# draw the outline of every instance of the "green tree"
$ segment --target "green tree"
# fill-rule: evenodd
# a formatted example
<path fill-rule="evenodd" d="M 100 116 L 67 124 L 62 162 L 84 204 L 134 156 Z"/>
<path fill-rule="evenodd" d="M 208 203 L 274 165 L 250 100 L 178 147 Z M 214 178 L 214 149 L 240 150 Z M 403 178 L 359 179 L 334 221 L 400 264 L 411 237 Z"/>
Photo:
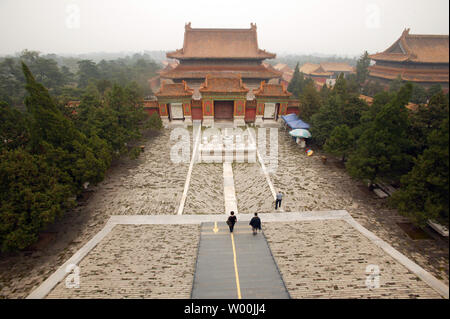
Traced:
<path fill-rule="evenodd" d="M 409 83 L 400 90 L 390 102 L 383 106 L 381 110 L 375 117 L 374 121 L 367 125 L 367 129 L 362 134 L 357 142 L 355 151 L 350 155 L 346 165 L 350 175 L 357 178 L 366 179 L 373 183 L 376 178 L 397 180 L 411 168 L 412 157 L 408 153 L 409 149 L 411 145 L 407 134 L 408 126 L 408 115 L 405 106 L 409 99 L 412 88 Z"/>
<path fill-rule="evenodd" d="M 147 127 L 153 130 L 161 130 L 163 127 L 163 125 L 160 117 L 158 113 L 154 112 L 153 114 L 149 116 Z"/>
<path fill-rule="evenodd" d="M 25 114 L 10 106 L 4 102 L 0 102 L 0 151 L 4 150 L 2 149 L 12 150 L 22 146 L 26 146 L 30 138 L 28 127 L 28 120 Z"/>
<path fill-rule="evenodd" d="M 303 73 L 299 71 L 299 64 L 297 63 L 295 68 L 294 71 L 293 76 L 288 86 L 287 90 L 292 93 L 294 97 L 299 98 L 302 92 L 305 85 L 305 80 L 304 75 Z"/>
<path fill-rule="evenodd" d="M 412 155 L 415 157 L 422 153 L 425 149 L 427 145 L 427 138 L 431 132 L 437 128 L 441 124 L 443 120 L 449 116 L 449 104 L 448 100 L 441 90 L 440 92 L 432 97 L 427 105 L 420 104 L 416 110 L 410 112 L 409 121 L 410 119 L 409 134 L 410 138 L 413 143 L 414 147 Z"/>
<path fill-rule="evenodd" d="M 410 101 L 413 103 L 419 104 L 423 104 L 427 103 L 428 100 L 427 93 L 426 89 L 421 85 L 417 84 L 413 84 L 413 88 L 411 97 Z"/>
<path fill-rule="evenodd" d="M 375 80 L 368 80 L 362 87 L 362 94 L 368 96 L 373 97 L 377 94 L 384 91 L 384 89 L 380 82 Z"/>
<path fill-rule="evenodd" d="M 2 252 L 25 248 L 37 240 L 38 233 L 62 215 L 65 209 L 72 206 L 73 202 L 71 198 L 71 187 L 60 182 L 61 178 L 59 168 L 49 164 L 42 155 L 31 155 L 21 147 L 15 150 L 0 152 L 0 248 Z"/>
<path fill-rule="evenodd" d="M 91 183 L 96 183 L 102 180 L 107 166 L 107 159 L 103 158 L 106 152 L 96 148 L 102 147 L 95 138 L 91 139 L 82 134 L 69 119 L 64 116 L 51 97 L 47 89 L 41 84 L 36 81 L 27 66 L 23 62 L 22 66 L 26 81 L 26 88 L 28 95 L 24 101 L 31 116 L 30 126 L 31 144 L 31 150 L 33 154 L 38 154 L 45 155 L 49 163 L 53 163 L 65 173 L 64 182 L 70 184 L 74 193 L 78 193 L 86 182 Z M 90 144 L 95 141 L 94 145 Z"/>
<path fill-rule="evenodd" d="M 99 80 L 100 78 L 100 73 L 97 66 L 93 61 L 89 60 L 80 60 L 82 61 L 78 61 L 78 67 L 79 67 L 77 75 L 78 75 L 78 86 L 82 88 L 84 88 L 88 86 L 90 80 Z"/>
<path fill-rule="evenodd" d="M 392 195 L 391 202 L 401 213 L 411 218 L 419 225 L 424 226 L 429 219 L 433 220 L 448 226 L 449 224 L 449 147 L 448 143 L 449 139 L 449 119 L 447 118 L 442 120 L 441 126 L 433 130 L 428 137 L 428 148 L 416 160 L 413 169 L 401 179 L 401 188 Z"/>
<path fill-rule="evenodd" d="M 392 92 L 398 92 L 404 83 L 400 74 L 394 79 L 394 80 L 390 82 L 389 87 L 389 91 Z"/>
<path fill-rule="evenodd" d="M 15 106 L 19 105 L 23 102 L 23 98 L 25 93 L 24 86 L 24 79 L 20 64 L 18 63 L 17 59 L 9 58 L 5 58 L 0 64 L 0 100 L 4 101 L 11 106 Z"/>
<path fill-rule="evenodd" d="M 366 80 L 368 78 L 369 72 L 368 68 L 370 65 L 371 59 L 370 59 L 367 51 L 365 51 L 360 57 L 356 65 L 356 79 L 359 84 L 363 84 Z"/>
<path fill-rule="evenodd" d="M 439 84 L 433 84 L 435 85 L 430 86 L 428 90 L 427 91 L 427 95 L 428 99 L 431 99 L 433 96 L 442 92 L 442 86 Z"/>
<path fill-rule="evenodd" d="M 306 121 L 310 121 L 311 116 L 318 112 L 322 104 L 322 100 L 320 95 L 317 91 L 315 87 L 313 82 L 309 82 L 304 89 L 303 93 L 300 97 L 300 102 L 299 111 L 300 117 Z"/>
<path fill-rule="evenodd" d="M 333 94 L 335 94 L 339 95 L 345 99 L 348 93 L 349 93 L 346 79 L 345 78 L 343 73 L 339 73 L 341 74 L 337 77 L 333 90 L 332 89 Z"/>
<path fill-rule="evenodd" d="M 331 133 L 330 137 L 326 141 L 324 146 L 324 150 L 329 153 L 341 157 L 343 163 L 345 162 L 347 155 L 353 150 L 354 144 L 354 138 L 353 134 L 351 130 L 346 124 L 335 127 Z"/>

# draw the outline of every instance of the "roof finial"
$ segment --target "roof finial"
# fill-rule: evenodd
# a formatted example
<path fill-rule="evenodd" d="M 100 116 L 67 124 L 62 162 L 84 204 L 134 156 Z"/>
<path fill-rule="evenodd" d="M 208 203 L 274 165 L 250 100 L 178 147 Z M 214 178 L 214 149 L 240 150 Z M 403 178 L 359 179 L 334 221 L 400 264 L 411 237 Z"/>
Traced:
<path fill-rule="evenodd" d="M 257 23 L 251 23 L 251 30 L 255 30 L 256 32 L 256 27 L 257 29 L 256 24 Z"/>
<path fill-rule="evenodd" d="M 192 29 L 191 26 L 191 22 L 187 22 L 189 23 L 185 24 L 185 30 L 191 30 Z"/>

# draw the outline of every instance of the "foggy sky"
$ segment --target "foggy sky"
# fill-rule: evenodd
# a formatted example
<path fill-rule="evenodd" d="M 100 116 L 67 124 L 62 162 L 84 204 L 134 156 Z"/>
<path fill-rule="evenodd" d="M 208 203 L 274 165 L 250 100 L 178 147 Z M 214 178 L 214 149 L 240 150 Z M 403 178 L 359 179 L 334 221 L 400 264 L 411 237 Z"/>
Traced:
<path fill-rule="evenodd" d="M 27 49 L 59 54 L 101 52 L 141 52 L 145 50 L 174 50 L 182 47 L 185 23 L 191 22 L 193 28 L 249 28 L 252 21 L 257 24 L 259 47 L 278 54 L 293 53 L 315 53 L 345 55 L 360 55 L 365 49 L 371 53 L 383 51 L 397 39 L 405 28 L 411 28 L 412 34 L 448 34 L 449 24 L 449 0 L 310 0 L 306 1 L 266 0 L 249 1 L 245 0 L 157 0 L 0 0 L 0 54 L 11 54 Z"/>

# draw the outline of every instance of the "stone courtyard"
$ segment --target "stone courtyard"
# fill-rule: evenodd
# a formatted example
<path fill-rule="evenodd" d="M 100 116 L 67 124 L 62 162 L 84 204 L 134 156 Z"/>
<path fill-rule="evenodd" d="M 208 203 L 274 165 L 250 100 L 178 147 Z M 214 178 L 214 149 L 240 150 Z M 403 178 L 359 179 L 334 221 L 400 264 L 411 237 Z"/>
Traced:
<path fill-rule="evenodd" d="M 136 160 L 124 160 L 114 166 L 103 182 L 89 190 L 87 198 L 62 221 L 53 228 L 54 239 L 40 248 L 13 256 L 0 262 L 0 296 L 7 298 L 24 298 L 34 291 L 62 265 L 107 225 L 110 216 L 153 216 L 160 221 L 150 225 L 116 225 L 79 263 L 81 278 L 80 288 L 66 289 L 64 279 L 51 289 L 48 298 L 190 298 L 200 233 L 200 220 L 193 220 L 204 215 L 205 221 L 225 221 L 225 189 L 222 163 L 199 163 L 193 165 L 191 179 L 186 179 L 190 163 L 173 163 L 170 159 L 170 130 L 164 130 L 158 134 L 149 136 L 145 142 L 145 152 Z M 288 222 L 276 218 L 282 212 L 273 210 L 274 197 L 261 163 L 232 163 L 236 201 L 239 215 L 248 216 L 254 213 L 267 214 L 267 221 L 262 217 L 264 233 L 291 298 L 442 298 L 439 293 L 345 222 L 340 220 L 300 220 Z M 385 202 L 364 190 L 360 182 L 351 179 L 344 170 L 331 162 L 324 165 L 317 154 L 309 157 L 296 145 L 284 130 L 278 130 L 278 167 L 276 171 L 268 173 L 274 189 L 284 192 L 283 211 L 301 214 L 316 211 L 345 210 L 360 224 L 443 283 L 448 286 L 448 244 L 437 239 L 415 240 L 408 237 L 395 223 L 405 219 L 386 206 Z M 368 263 L 380 266 L 380 288 L 369 290 L 364 283 Z M 187 195 L 181 216 L 177 216 L 183 189 L 187 185 Z"/>

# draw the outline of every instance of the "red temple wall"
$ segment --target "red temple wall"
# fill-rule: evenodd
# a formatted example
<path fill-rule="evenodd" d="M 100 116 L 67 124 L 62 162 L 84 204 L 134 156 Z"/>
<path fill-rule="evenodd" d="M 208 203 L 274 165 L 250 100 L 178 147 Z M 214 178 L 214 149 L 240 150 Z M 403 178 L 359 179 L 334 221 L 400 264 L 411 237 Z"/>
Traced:
<path fill-rule="evenodd" d="M 287 110 L 287 114 L 294 113 L 298 115 L 299 115 L 299 108 L 297 107 L 288 107 Z"/>
<path fill-rule="evenodd" d="M 159 108 L 144 108 L 144 111 L 147 112 L 149 116 L 153 114 L 153 113 L 157 113 L 159 116 Z"/>

